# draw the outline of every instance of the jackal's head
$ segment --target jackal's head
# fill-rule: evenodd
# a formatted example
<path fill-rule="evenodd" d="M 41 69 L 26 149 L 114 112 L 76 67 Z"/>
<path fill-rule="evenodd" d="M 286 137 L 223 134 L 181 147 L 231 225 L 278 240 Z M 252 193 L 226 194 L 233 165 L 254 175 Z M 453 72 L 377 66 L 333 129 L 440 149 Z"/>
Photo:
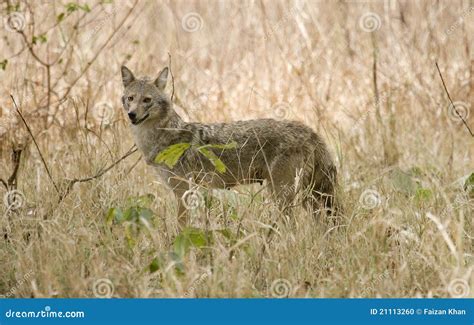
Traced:
<path fill-rule="evenodd" d="M 124 93 L 122 97 L 122 102 L 130 120 L 133 125 L 138 125 L 147 120 L 158 119 L 166 119 L 167 116 L 170 109 L 170 101 L 164 91 L 168 76 L 168 69 L 167 67 L 163 69 L 155 80 L 147 79 L 148 78 L 140 79 L 135 78 L 132 72 L 127 67 L 122 66 L 121 70 L 124 89 Z"/>

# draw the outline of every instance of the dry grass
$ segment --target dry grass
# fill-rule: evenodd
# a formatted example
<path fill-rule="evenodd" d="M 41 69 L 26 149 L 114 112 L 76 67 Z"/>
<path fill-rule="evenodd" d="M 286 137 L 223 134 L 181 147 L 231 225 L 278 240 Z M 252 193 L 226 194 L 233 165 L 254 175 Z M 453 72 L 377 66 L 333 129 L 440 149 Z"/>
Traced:
<path fill-rule="evenodd" d="M 463 1 L 285 2 L 175 1 L 101 4 L 89 2 L 91 12 L 78 8 L 56 24 L 68 1 L 20 2 L 17 15 L 25 21 L 23 34 L 2 27 L 0 61 L 7 59 L 6 69 L 0 72 L 0 178 L 7 182 L 15 166 L 11 150 L 22 151 L 18 171 L 8 188 L 19 190 L 25 199 L 17 210 L 0 203 L 0 295 L 19 297 L 87 297 L 104 294 L 113 286 L 113 297 L 272 297 L 426 297 L 473 296 L 473 201 L 462 187 L 464 178 L 474 171 L 472 137 L 452 111 L 435 66 L 437 60 L 451 96 L 472 130 L 474 94 L 473 2 Z M 227 229 L 232 235 L 231 240 L 214 230 L 208 247 L 193 248 L 177 263 L 172 253 L 176 235 L 175 200 L 136 152 L 98 179 L 76 184 L 61 202 L 30 136 L 14 108 L 9 95 L 14 95 L 48 165 L 60 192 L 64 193 L 68 179 L 88 177 L 115 161 L 134 144 L 119 102 L 122 89 L 119 70 L 124 63 L 140 74 L 154 76 L 168 61 L 168 51 L 172 58 L 176 104 L 180 114 L 188 120 L 219 121 L 268 117 L 300 120 L 324 135 L 337 159 L 344 208 L 336 224 L 313 219 L 301 208 L 290 218 L 283 217 L 258 186 L 238 188 L 225 197 L 206 199 L 206 204 L 193 212 L 194 225 L 206 230 Z M 153 193 L 155 200 L 141 204 L 154 212 L 149 223 L 111 223 L 105 218 L 110 208 L 126 208 L 134 197 Z M 198 13 L 197 31 L 184 30 L 186 13 Z M 374 25 L 364 24 L 364 16 L 371 11 Z M 14 11 L 2 4 L 2 19 Z M 0 197 L 6 196 L 6 186 L 0 185 Z M 37 36 L 30 52 L 25 42 L 31 43 L 33 36 Z M 274 234 L 266 235 L 275 221 Z M 160 269 L 150 273 L 150 264 Z"/>

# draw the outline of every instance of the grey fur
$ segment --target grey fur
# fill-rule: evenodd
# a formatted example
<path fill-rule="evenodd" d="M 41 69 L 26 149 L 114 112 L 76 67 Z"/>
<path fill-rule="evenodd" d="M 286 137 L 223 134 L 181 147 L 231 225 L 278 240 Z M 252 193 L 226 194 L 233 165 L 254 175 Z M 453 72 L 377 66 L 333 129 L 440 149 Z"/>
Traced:
<path fill-rule="evenodd" d="M 180 223 L 185 224 L 185 210 L 180 199 L 189 186 L 187 181 L 190 177 L 197 183 L 203 183 L 212 188 L 228 188 L 236 185 L 267 181 L 279 203 L 283 205 L 288 204 L 292 201 L 295 191 L 306 189 L 305 202 L 318 209 L 322 204 L 330 210 L 333 205 L 333 200 L 336 177 L 336 169 L 326 145 L 321 137 L 308 127 L 298 122 L 267 119 L 207 124 L 193 122 L 189 123 L 182 120 L 172 107 L 172 103 L 164 91 L 168 74 L 168 68 L 164 69 L 153 83 L 146 79 L 136 79 L 128 68 L 122 66 L 122 75 L 124 87 L 123 105 L 127 113 L 136 113 L 136 125 L 131 125 L 136 144 L 143 154 L 147 163 L 158 168 L 162 178 L 171 188 L 178 198 Z M 154 160 L 158 153 L 174 144 L 181 143 L 191 143 L 195 145 L 218 144 L 227 144 L 233 142 L 237 143 L 236 149 L 211 149 L 227 166 L 225 174 L 218 174 L 210 161 L 195 151 L 189 149 L 172 169 L 163 164 L 156 164 Z M 301 171 L 300 185 L 295 189 L 295 178 L 297 171 Z"/>

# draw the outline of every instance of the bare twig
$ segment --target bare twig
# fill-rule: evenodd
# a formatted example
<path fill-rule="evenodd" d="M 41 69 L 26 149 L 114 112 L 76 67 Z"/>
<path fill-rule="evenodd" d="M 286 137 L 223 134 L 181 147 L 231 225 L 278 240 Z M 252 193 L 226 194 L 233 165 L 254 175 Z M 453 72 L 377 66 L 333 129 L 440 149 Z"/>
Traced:
<path fill-rule="evenodd" d="M 438 64 L 439 63 L 435 62 L 440 78 L 444 87 L 446 93 L 451 104 L 451 106 L 457 115 L 461 120 L 469 132 L 472 137 L 474 137 L 474 133 L 471 130 L 469 126 L 465 120 L 460 113 L 459 113 L 454 104 L 449 93 L 442 75 Z"/>
<path fill-rule="evenodd" d="M 16 111 L 22 120 L 27 129 L 27 130 L 31 137 L 37 149 L 43 164 L 52 183 L 57 193 L 60 194 L 59 188 L 58 187 L 54 181 L 52 177 L 51 173 L 41 151 L 37 142 L 28 124 L 27 123 L 18 107 L 13 95 L 9 94 L 12 100 L 15 107 Z"/>
<path fill-rule="evenodd" d="M 73 88 L 82 77 L 96 60 L 100 54 L 110 42 L 122 27 L 128 19 L 134 10 L 137 5 L 138 1 L 139 0 L 135 0 L 131 8 L 127 13 L 123 19 L 119 22 L 117 26 L 102 45 L 97 51 L 94 55 L 87 63 L 85 67 L 79 74 L 70 84 L 62 96 L 59 101 L 67 97 Z"/>
<path fill-rule="evenodd" d="M 173 102 L 174 95 L 175 91 L 174 81 L 174 77 L 171 66 L 171 56 L 169 52 L 168 51 L 169 61 L 169 69 L 171 77 L 172 85 L 171 102 Z"/>
<path fill-rule="evenodd" d="M 60 203 L 70 192 L 74 184 L 79 183 L 87 182 L 98 178 L 102 176 L 128 157 L 137 151 L 137 149 L 135 145 L 133 145 L 124 155 L 107 167 L 102 169 L 94 175 L 89 177 L 83 178 L 77 178 L 69 180 L 65 190 L 60 196 L 58 203 Z"/>

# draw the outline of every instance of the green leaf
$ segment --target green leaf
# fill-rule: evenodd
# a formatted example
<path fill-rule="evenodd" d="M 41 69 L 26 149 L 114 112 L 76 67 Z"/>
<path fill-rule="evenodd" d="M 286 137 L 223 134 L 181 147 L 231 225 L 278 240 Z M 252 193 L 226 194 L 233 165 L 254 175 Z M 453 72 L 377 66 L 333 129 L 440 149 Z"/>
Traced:
<path fill-rule="evenodd" d="M 129 223 L 127 223 L 125 227 L 125 237 L 127 241 L 128 246 L 131 248 L 135 245 L 136 242 L 135 237 L 136 233 L 136 229 L 133 224 Z"/>
<path fill-rule="evenodd" d="M 74 3 L 69 3 L 65 5 L 66 9 L 68 13 L 71 13 L 78 10 L 79 8 L 78 4 Z"/>
<path fill-rule="evenodd" d="M 219 173 L 225 173 L 226 171 L 226 166 L 217 156 L 214 152 L 206 148 L 201 147 L 197 150 L 202 154 L 207 158 L 208 158 L 215 168 Z"/>
<path fill-rule="evenodd" d="M 186 150 L 190 148 L 191 144 L 189 143 L 179 143 L 170 146 L 159 153 L 155 158 L 155 163 L 162 163 L 166 164 L 169 168 L 173 168 L 181 157 L 185 152 Z"/>
<path fill-rule="evenodd" d="M 38 42 L 41 43 L 45 43 L 47 42 L 47 38 L 46 34 L 40 34 L 42 35 L 34 36 L 33 35 L 32 42 L 33 44 L 37 44 Z"/>
<path fill-rule="evenodd" d="M 2 60 L 4 61 L 0 61 L 0 69 L 2 70 L 6 70 L 6 67 L 8 63 L 8 60 L 6 59 Z"/>
<path fill-rule="evenodd" d="M 175 254 L 180 257 L 184 257 L 189 251 L 190 247 L 195 247 L 201 249 L 209 246 L 212 239 L 211 234 L 196 228 L 185 228 L 175 239 L 173 245 Z"/>
<path fill-rule="evenodd" d="M 433 193 L 430 189 L 424 188 L 418 188 L 416 191 L 415 196 L 415 200 L 418 202 L 428 201 L 432 198 L 433 194 Z"/>
<path fill-rule="evenodd" d="M 57 21 L 59 24 L 62 20 L 63 22 L 64 16 L 65 18 L 65 13 L 60 13 L 57 17 Z"/>
<path fill-rule="evenodd" d="M 139 214 L 136 208 L 134 207 L 132 207 L 128 209 L 124 212 L 123 219 L 125 221 L 137 221 L 139 216 Z"/>
<path fill-rule="evenodd" d="M 11 5 L 7 5 L 7 13 L 9 14 L 13 12 L 17 12 L 20 11 L 20 4 L 18 3 L 19 4 Z"/>
<path fill-rule="evenodd" d="M 141 196 L 135 197 L 131 197 L 127 198 L 126 205 L 132 207 L 132 206 L 145 207 L 151 205 L 154 201 L 156 196 L 150 193 Z"/>
<path fill-rule="evenodd" d="M 153 211 L 147 208 L 139 208 L 139 217 L 145 219 L 146 221 L 150 221 L 152 219 L 153 215 Z"/>
<path fill-rule="evenodd" d="M 160 264 L 158 260 L 158 258 L 154 258 L 150 264 L 149 267 L 149 272 L 152 273 L 153 273 L 159 270 L 160 268 Z"/>
<path fill-rule="evenodd" d="M 215 231 L 223 235 L 226 239 L 233 240 L 234 236 L 231 230 L 227 228 L 223 228 L 225 229 L 220 229 Z"/>
<path fill-rule="evenodd" d="M 391 172 L 390 176 L 390 180 L 395 189 L 399 191 L 400 192 L 411 195 L 415 193 L 417 186 L 415 182 L 411 177 L 409 173 L 407 173 L 402 170 L 398 168 L 396 168 Z"/>
<path fill-rule="evenodd" d="M 88 4 L 85 4 L 81 6 L 79 4 L 79 8 L 86 12 L 90 12 L 91 10 Z"/>
<path fill-rule="evenodd" d="M 121 223 L 123 220 L 123 213 L 122 209 L 118 208 L 110 208 L 106 216 L 106 221 L 108 224 L 117 223 Z"/>
<path fill-rule="evenodd" d="M 471 173 L 469 177 L 466 180 L 464 184 L 464 190 L 468 192 L 469 195 L 473 194 L 474 196 L 474 173 Z"/>
<path fill-rule="evenodd" d="M 180 256 L 178 256 L 175 252 L 171 251 L 172 252 L 161 253 L 156 257 L 152 260 L 148 267 L 149 273 L 153 273 L 157 271 L 166 269 L 168 265 L 173 264 L 175 271 L 177 275 L 184 275 L 185 271 L 184 265 Z"/>
<path fill-rule="evenodd" d="M 175 238 L 173 245 L 173 247 L 175 254 L 181 257 L 184 257 L 187 253 L 188 252 L 191 245 L 189 240 L 185 235 L 181 234 Z"/>

